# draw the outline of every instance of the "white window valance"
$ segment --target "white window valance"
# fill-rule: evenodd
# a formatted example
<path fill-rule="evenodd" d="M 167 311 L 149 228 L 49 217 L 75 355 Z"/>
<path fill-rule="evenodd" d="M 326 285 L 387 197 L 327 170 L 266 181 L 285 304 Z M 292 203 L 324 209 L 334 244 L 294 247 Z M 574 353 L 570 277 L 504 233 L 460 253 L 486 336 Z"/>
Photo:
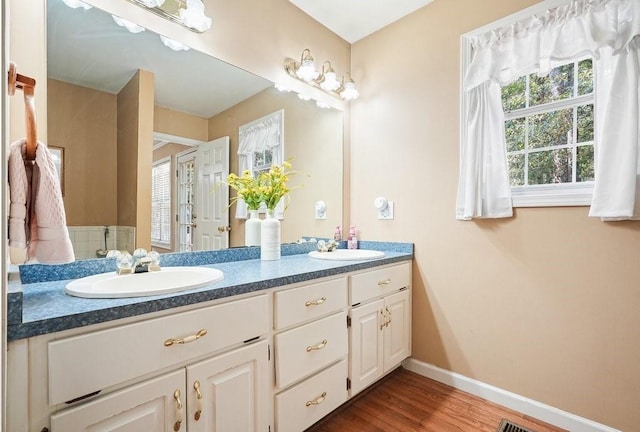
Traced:
<path fill-rule="evenodd" d="M 239 143 L 238 150 L 239 166 L 240 176 L 246 169 L 253 173 L 255 153 L 267 150 L 272 150 L 272 164 L 282 164 L 284 151 L 284 110 L 280 110 L 243 125 L 239 127 Z M 247 219 L 247 205 L 240 199 L 238 199 L 236 209 L 236 218 L 243 219 Z M 275 212 L 275 216 L 280 219 L 284 219 L 284 203 L 282 199 L 277 206 Z"/>
<path fill-rule="evenodd" d="M 640 3 L 635 0 L 574 0 L 490 31 L 463 36 L 463 49 L 468 51 L 468 59 L 462 59 L 466 72 L 463 78 L 461 119 L 463 127 L 456 218 L 463 220 L 488 217 L 508 217 L 512 215 L 511 192 L 508 175 L 504 133 L 504 116 L 501 99 L 501 86 L 525 74 L 536 72 L 543 75 L 558 64 L 587 54 L 594 58 L 596 86 L 596 167 L 594 193 L 590 215 L 614 218 L 632 218 L 640 210 L 640 180 L 638 131 L 639 77 L 638 50 L 640 34 Z"/>

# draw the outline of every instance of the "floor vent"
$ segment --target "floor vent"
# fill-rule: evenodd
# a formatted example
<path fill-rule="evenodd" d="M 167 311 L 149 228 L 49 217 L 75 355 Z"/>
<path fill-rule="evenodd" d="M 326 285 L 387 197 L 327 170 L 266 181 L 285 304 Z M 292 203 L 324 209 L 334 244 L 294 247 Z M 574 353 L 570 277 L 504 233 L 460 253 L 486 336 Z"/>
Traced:
<path fill-rule="evenodd" d="M 531 430 L 523 427 L 519 425 L 517 425 L 505 419 L 503 419 L 499 427 L 496 432 L 534 432 Z"/>

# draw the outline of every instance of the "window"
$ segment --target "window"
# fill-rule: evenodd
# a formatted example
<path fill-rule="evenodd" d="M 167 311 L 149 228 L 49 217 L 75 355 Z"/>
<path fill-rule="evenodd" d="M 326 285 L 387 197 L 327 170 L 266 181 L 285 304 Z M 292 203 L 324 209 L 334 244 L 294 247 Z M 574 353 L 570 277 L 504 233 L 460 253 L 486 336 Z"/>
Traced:
<path fill-rule="evenodd" d="M 268 148 L 262 150 L 254 151 L 253 156 L 253 165 L 251 170 L 254 177 L 259 177 L 260 173 L 269 171 L 273 163 L 273 148 Z"/>
<path fill-rule="evenodd" d="M 152 167 L 152 189 L 151 228 L 151 240 L 153 245 L 164 248 L 170 248 L 171 240 L 171 159 L 168 157 L 154 163 Z"/>
<path fill-rule="evenodd" d="M 505 137 L 510 181 L 515 205 L 539 205 L 553 197 L 548 204 L 557 204 L 559 198 L 566 204 L 587 204 L 594 179 L 594 83 L 592 59 L 588 58 L 554 67 L 545 77 L 534 73 L 523 76 L 502 87 L 502 100 L 505 117 Z M 558 195 L 574 195 L 573 200 Z"/>

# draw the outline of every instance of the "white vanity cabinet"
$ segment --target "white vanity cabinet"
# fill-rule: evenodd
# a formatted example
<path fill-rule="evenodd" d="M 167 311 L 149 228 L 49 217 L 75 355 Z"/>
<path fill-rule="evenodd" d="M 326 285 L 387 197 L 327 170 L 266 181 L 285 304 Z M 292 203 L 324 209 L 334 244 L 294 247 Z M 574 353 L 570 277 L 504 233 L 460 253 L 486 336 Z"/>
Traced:
<path fill-rule="evenodd" d="M 14 341 L 9 344 L 8 415 L 8 425 L 12 432 L 214 432 L 302 432 L 399 364 L 410 355 L 411 285 L 411 261 L 396 263 L 274 288 L 247 295 L 226 298 L 204 305 L 197 305 L 57 332 Z"/>
<path fill-rule="evenodd" d="M 269 332 L 269 295 L 261 295 L 205 308 L 49 342 L 48 350 L 49 402 L 54 403 L 83 396 L 87 388 L 98 389 L 123 382 L 174 365 L 173 370 L 152 379 L 135 384 L 55 413 L 51 417 L 51 432 L 110 431 L 183 431 L 196 432 L 230 430 L 263 432 L 269 428 L 269 350 L 266 338 Z M 224 352 L 206 358 L 206 353 Z M 252 317 L 248 321 L 238 317 Z"/>
<path fill-rule="evenodd" d="M 411 354 L 411 267 L 409 262 L 356 274 L 350 276 L 350 302 L 352 306 L 349 312 L 350 322 L 350 353 L 349 374 L 351 385 L 351 396 L 355 395 L 389 371 L 397 366 Z"/>
<path fill-rule="evenodd" d="M 343 276 L 274 293 L 275 397 L 275 432 L 299 432 L 307 428 L 347 400 L 347 370 L 348 338 L 346 313 L 347 303 L 347 277 Z"/>

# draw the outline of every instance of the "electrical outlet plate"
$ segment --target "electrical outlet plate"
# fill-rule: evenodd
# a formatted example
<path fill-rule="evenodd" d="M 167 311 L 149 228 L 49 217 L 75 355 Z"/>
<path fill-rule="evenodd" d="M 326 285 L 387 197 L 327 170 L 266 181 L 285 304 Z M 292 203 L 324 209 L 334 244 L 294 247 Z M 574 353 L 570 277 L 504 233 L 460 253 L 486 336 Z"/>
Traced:
<path fill-rule="evenodd" d="M 378 210 L 378 219 L 381 220 L 393 220 L 394 218 L 394 202 L 392 201 L 388 201 L 387 206 L 387 207 L 382 210 Z"/>

